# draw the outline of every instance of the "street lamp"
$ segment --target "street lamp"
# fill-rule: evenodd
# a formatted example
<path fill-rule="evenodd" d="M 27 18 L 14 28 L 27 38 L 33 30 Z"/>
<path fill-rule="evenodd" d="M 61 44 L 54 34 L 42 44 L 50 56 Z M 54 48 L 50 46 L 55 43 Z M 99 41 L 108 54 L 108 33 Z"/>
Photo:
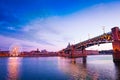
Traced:
<path fill-rule="evenodd" d="M 103 31 L 103 34 L 105 34 L 105 26 L 102 27 Z"/>

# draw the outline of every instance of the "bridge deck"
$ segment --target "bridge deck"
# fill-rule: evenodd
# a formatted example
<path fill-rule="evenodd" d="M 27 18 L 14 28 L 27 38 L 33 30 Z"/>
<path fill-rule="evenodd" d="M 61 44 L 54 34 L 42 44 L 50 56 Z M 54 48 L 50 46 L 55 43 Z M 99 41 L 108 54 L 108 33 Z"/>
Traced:
<path fill-rule="evenodd" d="M 86 52 L 83 53 L 79 52 L 85 50 L 85 48 L 95 45 L 97 45 L 105 43 L 111 43 L 112 41 L 112 35 L 109 31 L 109 33 L 106 33 L 96 37 L 89 39 L 79 43 L 72 45 L 66 46 L 68 47 L 60 51 L 61 55 L 60 53 L 60 56 L 67 57 L 75 57 L 73 58 L 80 57 L 86 57 L 87 56 Z"/>

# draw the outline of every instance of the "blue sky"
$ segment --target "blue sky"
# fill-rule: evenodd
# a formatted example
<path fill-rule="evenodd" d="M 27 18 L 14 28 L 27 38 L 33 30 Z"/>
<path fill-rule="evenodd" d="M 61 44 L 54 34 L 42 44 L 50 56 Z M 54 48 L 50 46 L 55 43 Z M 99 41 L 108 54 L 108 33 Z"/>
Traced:
<path fill-rule="evenodd" d="M 49 51 L 57 51 L 62 49 L 66 47 L 68 43 L 75 44 L 81 41 L 88 39 L 88 33 L 90 36 L 90 38 L 97 36 L 104 33 L 103 32 L 102 27 L 105 26 L 105 32 L 109 32 L 110 31 L 112 27 L 118 26 L 119 28 L 120 24 L 120 1 L 118 0 L 0 0 L 0 49 L 5 50 L 9 50 L 10 46 L 15 44 L 18 43 L 20 44 L 23 50 L 28 50 L 28 51 L 37 49 L 38 47 L 41 51 L 42 49 L 46 49 Z M 98 50 L 105 49 L 110 49 L 112 48 L 111 44 L 106 44 L 108 45 L 102 45 L 98 47 L 98 46 L 87 48 L 90 49 L 94 49 Z"/>

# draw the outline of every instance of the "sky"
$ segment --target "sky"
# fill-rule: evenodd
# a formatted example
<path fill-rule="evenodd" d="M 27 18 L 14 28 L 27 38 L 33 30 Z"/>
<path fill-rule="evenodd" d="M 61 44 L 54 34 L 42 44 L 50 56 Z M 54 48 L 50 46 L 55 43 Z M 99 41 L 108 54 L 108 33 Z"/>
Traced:
<path fill-rule="evenodd" d="M 3 50 L 9 50 L 11 46 L 18 44 L 22 49 L 24 51 L 29 51 L 38 49 L 41 50 L 45 49 L 49 51 L 58 51 L 66 47 L 70 41 L 70 44 L 75 44 L 77 43 L 99 35 L 103 34 L 103 28 L 104 26 L 105 32 L 110 32 L 112 27 L 116 27 L 115 26 L 119 27 L 120 25 L 120 0 L 0 0 L 0 49 Z M 91 47 L 87 49 L 99 50 L 108 49 L 112 49 L 112 44 L 103 44 L 103 45 Z"/>

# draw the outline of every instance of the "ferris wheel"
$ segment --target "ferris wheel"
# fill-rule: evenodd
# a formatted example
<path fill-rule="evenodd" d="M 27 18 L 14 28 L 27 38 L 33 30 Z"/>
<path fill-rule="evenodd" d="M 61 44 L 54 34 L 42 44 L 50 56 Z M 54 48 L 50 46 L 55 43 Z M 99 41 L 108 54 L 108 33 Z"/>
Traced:
<path fill-rule="evenodd" d="M 22 49 L 21 48 L 20 44 L 19 43 L 15 43 L 11 45 L 9 49 L 10 55 L 11 56 L 16 56 L 16 57 L 20 55 L 18 54 L 20 54 Z"/>

